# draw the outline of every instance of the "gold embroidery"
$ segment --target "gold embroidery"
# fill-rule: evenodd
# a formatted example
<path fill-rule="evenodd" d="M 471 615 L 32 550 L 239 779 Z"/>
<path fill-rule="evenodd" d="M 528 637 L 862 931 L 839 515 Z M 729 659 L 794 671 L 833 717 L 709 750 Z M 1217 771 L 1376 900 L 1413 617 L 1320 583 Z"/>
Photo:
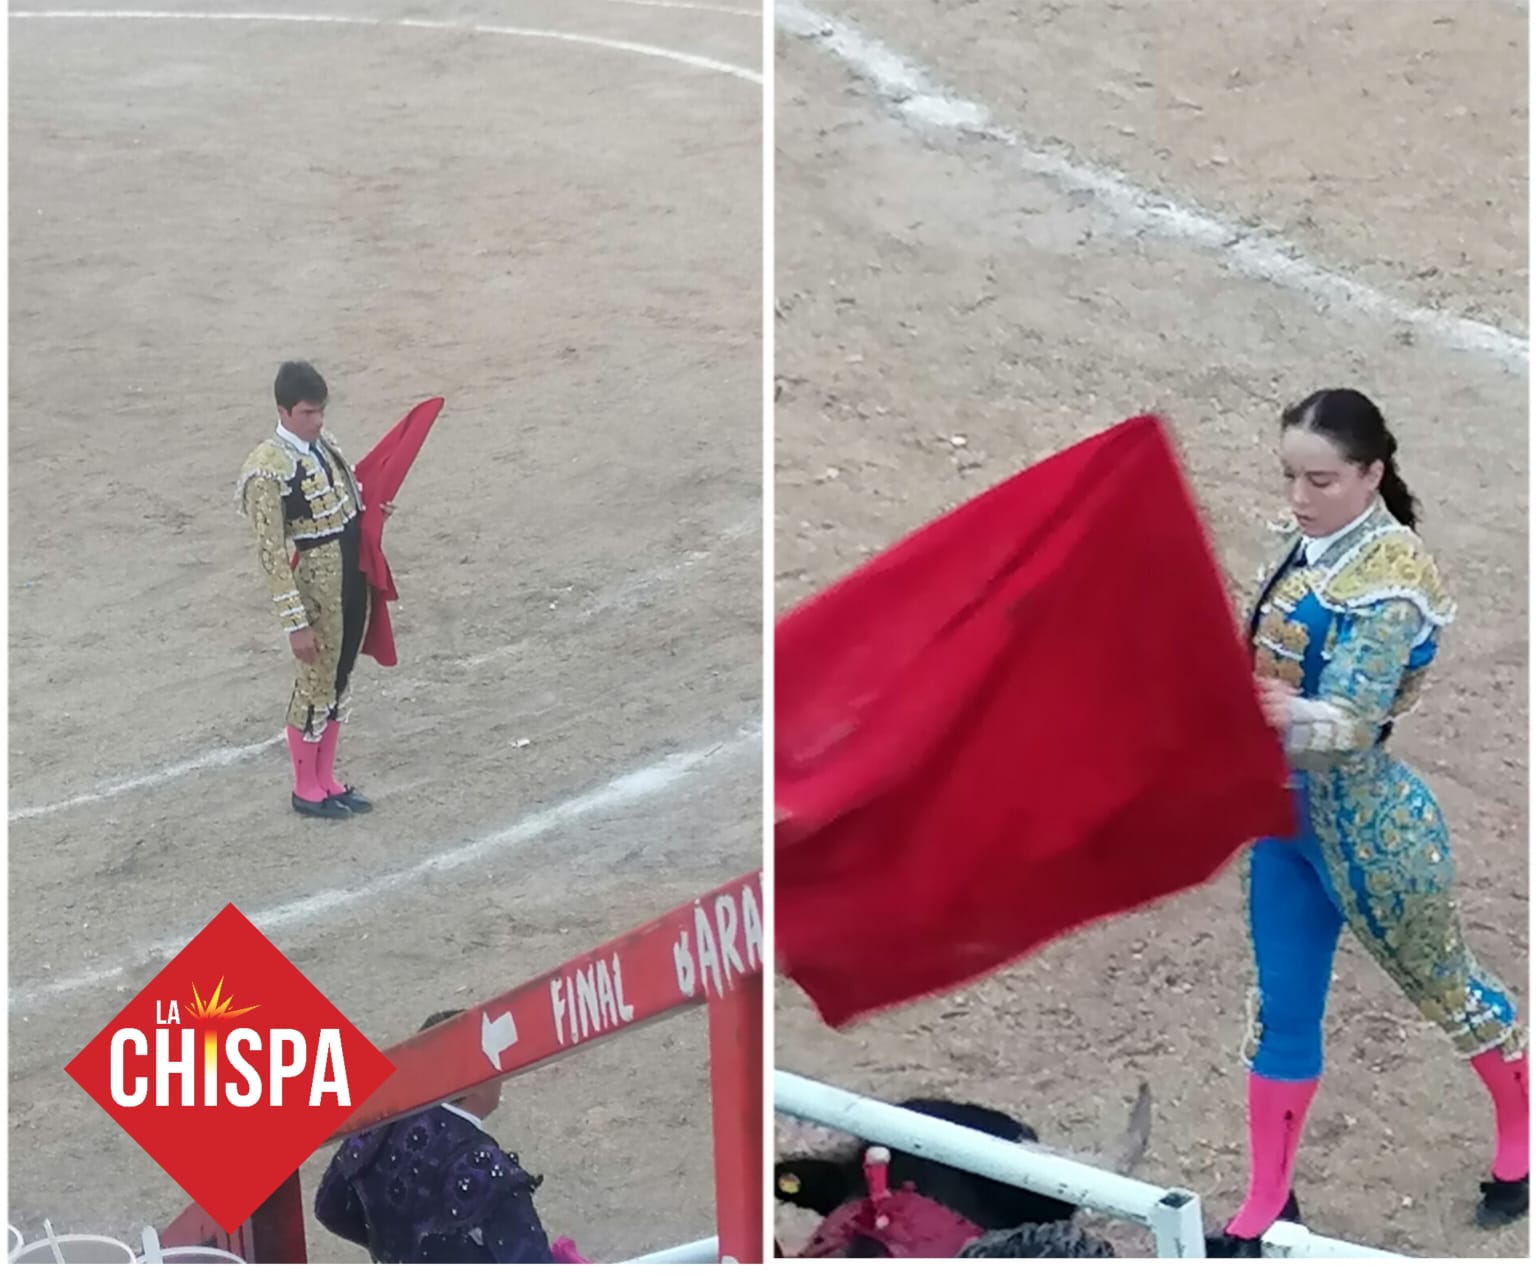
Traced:
<path fill-rule="evenodd" d="M 1277 679 L 1299 690 L 1303 677 L 1303 662 L 1310 636 L 1306 625 L 1292 619 L 1295 608 L 1310 591 L 1313 574 L 1312 569 L 1296 565 L 1288 570 L 1261 606 L 1254 642 L 1254 665 L 1256 676 Z"/>
<path fill-rule="evenodd" d="M 243 500 L 257 541 L 258 565 L 271 594 L 280 625 L 288 633 L 308 624 L 290 565 L 283 514 L 282 491 L 279 479 L 263 474 L 249 478 L 243 492 Z"/>
<path fill-rule="evenodd" d="M 1292 567 L 1275 586 L 1261 614 L 1254 641 L 1255 673 L 1261 677 L 1276 678 L 1299 690 L 1303 681 L 1302 664 L 1313 637 L 1290 616 L 1309 590 L 1336 616 L 1363 616 L 1384 603 L 1410 603 L 1419 613 L 1414 645 L 1427 640 L 1454 619 L 1455 609 L 1434 562 L 1417 534 L 1397 523 L 1379 503 L 1365 523 L 1343 540 L 1331 545 L 1318 564 Z M 1395 720 L 1416 708 L 1427 681 L 1427 668 L 1401 673 L 1396 697 L 1382 721 Z M 1333 621 L 1322 638 L 1324 662 L 1332 662 L 1339 643 L 1339 621 Z M 1293 556 L 1298 541 L 1292 535 L 1286 547 L 1286 558 Z"/>
<path fill-rule="evenodd" d="M 1448 831 L 1432 793 L 1417 774 L 1374 743 L 1376 725 L 1405 713 L 1420 700 L 1428 668 L 1406 669 L 1411 652 L 1454 618 L 1454 606 L 1422 541 L 1379 506 L 1360 528 L 1332 546 L 1313 567 L 1292 569 L 1276 586 L 1255 632 L 1255 668 L 1260 671 L 1300 669 L 1310 642 L 1323 642 L 1324 671 L 1300 731 L 1318 750 L 1307 757 L 1309 823 L 1331 891 L 1355 936 L 1427 1020 L 1438 1027 L 1464 1056 L 1495 1048 L 1511 1053 L 1524 1049 L 1526 1038 L 1509 991 L 1477 962 L 1466 945 L 1452 890 L 1453 864 Z M 1309 589 L 1332 614 L 1325 633 L 1298 636 L 1292 614 Z M 1251 1003 L 1245 1057 L 1258 1053 L 1264 1030 L 1262 1002 Z"/>
<path fill-rule="evenodd" d="M 318 740 L 333 708 L 344 722 L 350 694 L 343 692 L 338 700 L 336 685 L 344 630 L 342 598 L 343 559 L 339 540 L 300 550 L 295 576 L 315 636 L 318 657 L 313 665 L 294 660 L 294 687 L 289 706 L 288 724 L 304 732 L 307 739 Z M 366 633 L 366 615 L 362 624 Z"/>
<path fill-rule="evenodd" d="M 1420 776 L 1381 750 L 1373 750 L 1359 767 L 1313 775 L 1310 792 L 1311 823 L 1331 891 L 1353 935 L 1417 1009 L 1464 1057 L 1525 1039 L 1512 998 L 1505 987 L 1476 961 L 1465 942 L 1455 900 L 1448 832 L 1437 804 Z"/>
<path fill-rule="evenodd" d="M 340 486 L 333 486 L 319 462 L 311 455 L 300 456 L 275 438 L 264 440 L 247 458 L 237 485 L 237 495 L 242 515 L 252 518 L 251 491 L 253 483 L 263 479 L 276 483 L 280 498 L 286 498 L 292 491 L 296 479 L 307 509 L 305 515 L 286 521 L 285 537 L 297 544 L 335 534 L 359 511 L 361 504 L 350 470 L 334 439 L 323 433 L 321 438 Z"/>
<path fill-rule="evenodd" d="M 321 435 L 337 483 L 334 487 L 320 463 L 310 455 L 301 456 L 273 437 L 260 443 L 247 458 L 237 485 L 238 504 L 255 532 L 259 566 L 270 592 L 280 625 L 288 633 L 307 627 L 314 632 L 318 657 L 314 665 L 294 661 L 294 681 L 287 721 L 313 741 L 320 738 L 332 709 L 344 720 L 348 695 L 338 695 L 336 686 L 343 635 L 343 567 L 340 542 L 334 539 L 318 545 L 306 542 L 341 531 L 360 508 L 360 495 L 351 471 L 333 438 Z M 302 517 L 288 519 L 286 501 L 296 485 L 308 509 Z M 298 548 L 297 564 L 291 567 L 291 545 Z"/>
<path fill-rule="evenodd" d="M 1453 621 L 1456 610 L 1441 580 L 1436 564 L 1414 532 L 1396 523 L 1383 513 L 1367 522 L 1357 541 L 1353 536 L 1347 549 L 1332 559 L 1315 586 L 1318 597 L 1331 611 L 1352 612 L 1387 601 L 1406 601 L 1418 608 L 1425 624 L 1417 640 L 1422 641 L 1431 630 L 1444 627 Z"/>
<path fill-rule="evenodd" d="M 1299 690 L 1302 682 L 1303 674 L 1301 662 L 1283 657 L 1265 647 L 1260 647 L 1255 650 L 1254 663 L 1254 674 L 1260 678 L 1277 680 Z"/>

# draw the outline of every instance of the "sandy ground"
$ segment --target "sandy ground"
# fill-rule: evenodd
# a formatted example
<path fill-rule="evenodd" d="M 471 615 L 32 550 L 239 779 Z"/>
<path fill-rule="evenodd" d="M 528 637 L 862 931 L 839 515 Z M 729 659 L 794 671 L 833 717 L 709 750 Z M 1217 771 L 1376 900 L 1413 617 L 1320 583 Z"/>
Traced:
<path fill-rule="evenodd" d="M 828 0 L 822 9 L 926 68 L 933 82 L 988 111 L 1016 144 L 924 126 L 917 117 L 934 104 L 890 101 L 822 39 L 779 31 L 777 59 L 777 606 L 786 608 L 907 530 L 1049 452 L 1145 408 L 1169 413 L 1233 582 L 1249 582 L 1272 543 L 1264 524 L 1283 504 L 1272 451 L 1278 409 L 1320 384 L 1359 383 L 1381 400 L 1402 441 L 1405 475 L 1427 507 L 1424 527 L 1462 606 L 1425 709 L 1401 732 L 1400 753 L 1425 771 L 1453 823 L 1468 936 L 1485 960 L 1525 995 L 1528 969 L 1526 363 L 1449 349 L 1427 326 L 1334 304 L 1230 270 L 1219 252 L 1151 231 L 1135 236 L 1085 184 L 1042 178 L 1026 150 L 1118 172 L 1132 183 L 1241 227 L 1282 234 L 1315 264 L 1410 303 L 1526 332 L 1526 20 L 1522 5 L 1362 0 L 1209 6 L 1186 0 L 1061 4 L 1027 1 L 908 6 L 899 22 L 876 0 Z M 935 1092 L 999 1104 L 1035 1122 L 1047 1141 L 1094 1161 L 1112 1156 L 1141 1078 L 1154 1090 L 1154 1130 L 1141 1177 L 1200 1192 L 1213 1227 L 1237 1206 L 1245 1181 L 1243 1074 L 1237 1057 L 1250 972 L 1235 871 L 1206 888 L 1143 914 L 1092 929 L 960 994 L 893 1013 L 839 1036 L 826 1029 L 792 986 L 778 989 L 778 1064 L 888 1098 Z M 1329 1027 L 1329 1068 L 1300 1157 L 1298 1187 L 1308 1223 L 1321 1232 L 1422 1255 L 1515 1256 L 1528 1252 L 1527 1232 L 1479 1233 L 1469 1221 L 1490 1150 L 1491 1122 L 1481 1087 L 1349 941 L 1338 960 Z M 790 1244 L 808 1230 L 796 1210 L 780 1209 L 779 1229 Z M 1114 1227 L 1123 1253 L 1145 1252 L 1145 1233 Z M 781 1148 L 827 1141 L 784 1123 Z"/>
<path fill-rule="evenodd" d="M 758 863 L 760 838 L 761 87 L 750 79 L 612 48 L 459 32 L 264 23 L 11 21 L 11 489 L 10 1219 L 32 1236 L 42 1223 L 127 1236 L 178 1211 L 185 1198 L 61 1070 L 157 968 L 155 945 L 190 935 L 231 899 L 249 913 L 356 887 L 617 780 L 668 755 L 732 742 L 665 792 L 609 805 L 509 851 L 268 933 L 375 1042 L 397 1041 L 431 1011 L 489 997 Z M 341 762 L 379 810 L 344 827 L 318 829 L 287 812 L 287 756 L 275 746 L 57 811 L 44 808 L 277 734 L 287 700 L 288 664 L 232 494 L 242 457 L 271 427 L 270 377 L 282 357 L 312 357 L 331 380 L 330 427 L 355 459 L 416 400 L 440 392 L 449 403 L 403 492 L 387 543 L 399 586 L 397 669 L 362 663 Z M 547 1181 L 538 1198 L 547 1223 L 599 1258 L 619 1258 L 714 1231 L 703 1015 L 693 1014 L 512 1084 L 490 1128 Z M 762 23 L 738 5 L 682 11 L 604 0 L 436 6 L 339 0 L 325 12 L 515 24 L 655 45 L 758 70 Z M 365 1256 L 310 1226 L 312 1258 L 357 1261 Z"/>

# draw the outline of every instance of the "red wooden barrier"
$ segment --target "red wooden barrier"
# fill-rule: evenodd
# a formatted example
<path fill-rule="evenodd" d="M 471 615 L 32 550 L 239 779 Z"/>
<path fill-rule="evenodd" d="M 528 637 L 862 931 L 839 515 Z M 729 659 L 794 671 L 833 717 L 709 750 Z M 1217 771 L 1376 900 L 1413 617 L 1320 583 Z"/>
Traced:
<path fill-rule="evenodd" d="M 234 1233 L 226 1233 L 197 1205 L 191 1204 L 169 1225 L 159 1233 L 161 1248 L 185 1246 L 211 1247 L 231 1251 L 249 1262 L 306 1262 L 307 1254 L 304 1227 L 304 1203 L 299 1175 L 296 1170 Z"/>
<path fill-rule="evenodd" d="M 760 872 L 746 875 L 385 1051 L 397 1071 L 327 1142 L 438 1104 L 496 1077 L 511 1078 L 636 1027 L 701 1004 L 708 1004 L 717 1223 L 721 1258 L 752 1264 L 763 1261 L 763 1118 L 764 934 Z M 304 1201 L 297 1172 L 233 1235 L 224 1234 L 193 1204 L 162 1232 L 162 1244 L 203 1244 L 232 1250 L 252 1262 L 304 1262 Z"/>

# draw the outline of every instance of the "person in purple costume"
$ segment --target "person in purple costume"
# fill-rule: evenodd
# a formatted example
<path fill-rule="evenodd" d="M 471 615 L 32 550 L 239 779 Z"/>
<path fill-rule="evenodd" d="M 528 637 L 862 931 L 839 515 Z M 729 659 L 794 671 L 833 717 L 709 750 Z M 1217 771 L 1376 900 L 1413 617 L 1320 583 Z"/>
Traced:
<path fill-rule="evenodd" d="M 482 1121 L 500 1104 L 501 1081 L 494 1080 L 440 1105 L 348 1138 L 336 1153 L 316 1193 L 316 1219 L 332 1233 L 368 1249 L 374 1263 L 558 1263 L 532 1201 L 543 1176 L 532 1176 L 482 1128 Z M 425 1031 L 461 1012 L 445 1011 L 430 1016 L 419 1031 Z"/>

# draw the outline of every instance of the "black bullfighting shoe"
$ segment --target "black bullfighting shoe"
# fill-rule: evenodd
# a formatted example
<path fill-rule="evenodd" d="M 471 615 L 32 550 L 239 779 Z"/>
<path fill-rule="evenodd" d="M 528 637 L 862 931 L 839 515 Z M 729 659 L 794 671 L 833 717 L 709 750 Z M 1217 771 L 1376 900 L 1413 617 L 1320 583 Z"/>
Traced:
<path fill-rule="evenodd" d="M 347 786 L 342 793 L 332 795 L 328 800 L 346 807 L 353 814 L 365 814 L 373 811 L 373 803 L 351 786 Z"/>
<path fill-rule="evenodd" d="M 1206 1237 L 1206 1258 L 1263 1258 L 1262 1237 L 1248 1238 L 1236 1237 L 1224 1232 Z M 1293 1191 L 1288 1197 L 1287 1201 L 1277 1221 L 1300 1223 L 1301 1217 L 1296 1196 Z"/>
<path fill-rule="evenodd" d="M 334 798 L 328 797 L 318 801 L 307 800 L 294 793 L 291 798 L 293 811 L 307 817 L 329 819 L 341 819 L 350 818 L 353 811 Z"/>
<path fill-rule="evenodd" d="M 1481 1198 L 1476 1209 L 1476 1222 L 1481 1228 L 1490 1229 L 1501 1227 L 1526 1216 L 1529 1211 L 1529 1174 L 1518 1180 L 1508 1181 L 1493 1179 L 1483 1181 L 1480 1185 Z"/>

